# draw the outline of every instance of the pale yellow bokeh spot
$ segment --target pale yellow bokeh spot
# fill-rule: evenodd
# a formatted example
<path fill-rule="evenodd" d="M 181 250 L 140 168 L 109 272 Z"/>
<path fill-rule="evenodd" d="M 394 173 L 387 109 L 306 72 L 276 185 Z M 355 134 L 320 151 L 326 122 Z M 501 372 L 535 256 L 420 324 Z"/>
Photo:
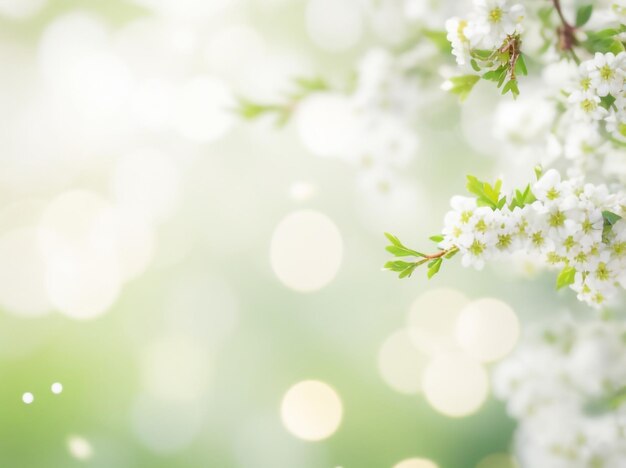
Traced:
<path fill-rule="evenodd" d="M 323 382 L 311 380 L 300 382 L 291 387 L 283 398 L 281 406 L 281 419 L 287 430 L 295 436 L 305 440 L 316 441 L 328 438 L 336 431 L 340 424 L 343 412 L 341 400 L 335 390 Z"/>

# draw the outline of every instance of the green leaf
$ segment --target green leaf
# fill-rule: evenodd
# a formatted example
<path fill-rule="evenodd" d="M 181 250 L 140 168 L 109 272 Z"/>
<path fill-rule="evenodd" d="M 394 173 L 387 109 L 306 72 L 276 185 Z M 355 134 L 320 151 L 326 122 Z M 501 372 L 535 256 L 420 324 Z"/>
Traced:
<path fill-rule="evenodd" d="M 402 244 L 399 239 L 395 236 L 387 232 L 384 233 L 385 236 L 393 245 L 398 246 L 402 246 Z"/>
<path fill-rule="evenodd" d="M 450 259 L 454 257 L 459 251 L 458 249 L 453 249 L 455 250 L 452 250 L 447 254 L 445 256 L 446 259 Z"/>
<path fill-rule="evenodd" d="M 530 184 L 528 184 L 523 192 L 517 189 L 514 194 L 513 199 L 509 207 L 512 211 L 516 206 L 521 208 L 536 201 L 536 198 L 532 192 Z"/>
<path fill-rule="evenodd" d="M 612 234 L 612 228 L 614 224 L 618 222 L 622 218 L 618 215 L 609 211 L 603 211 L 602 213 L 604 224 L 603 222 L 602 241 L 607 244 L 611 240 Z"/>
<path fill-rule="evenodd" d="M 619 29 L 614 28 L 610 28 L 595 32 L 591 31 L 587 32 L 587 40 L 581 44 L 590 52 L 593 53 L 597 52 L 604 53 L 612 52 L 616 54 L 624 50 L 623 44 L 614 37 L 622 32 L 621 26 Z"/>
<path fill-rule="evenodd" d="M 593 5 L 585 5 L 578 8 L 576 16 L 576 20 L 575 25 L 579 28 L 583 26 L 588 22 L 591 17 L 593 10 Z"/>
<path fill-rule="evenodd" d="M 502 90 L 502 95 L 504 95 L 508 92 L 512 92 L 511 93 L 515 99 L 520 94 L 517 82 L 517 80 L 509 80 Z"/>
<path fill-rule="evenodd" d="M 538 16 L 541 21 L 542 25 L 547 28 L 550 28 L 552 25 L 550 19 L 551 16 L 554 10 L 555 9 L 551 6 L 547 6 L 549 7 L 544 7 L 538 10 Z"/>
<path fill-rule="evenodd" d="M 386 250 L 392 254 L 397 257 L 405 257 L 409 256 L 420 257 L 425 257 L 425 254 L 422 253 L 409 248 L 402 244 L 402 242 L 395 236 L 389 233 L 384 233 L 386 237 L 391 243 L 392 245 L 386 247 Z"/>
<path fill-rule="evenodd" d="M 603 211 L 602 214 L 604 220 L 604 224 L 607 225 L 607 224 L 611 226 L 618 222 L 618 221 L 622 219 L 622 217 L 612 212 L 608 211 Z"/>
<path fill-rule="evenodd" d="M 479 72 L 482 70 L 476 61 L 477 60 L 472 59 L 470 62 L 471 65 L 474 70 L 474 71 Z"/>
<path fill-rule="evenodd" d="M 612 107 L 616 100 L 616 98 L 609 94 L 600 98 L 601 102 L 601 106 L 608 110 Z"/>
<path fill-rule="evenodd" d="M 495 210 L 500 206 L 507 202 L 506 201 L 502 202 L 502 198 L 500 196 L 502 181 L 497 179 L 496 183 L 492 186 L 486 182 L 482 182 L 472 175 L 467 175 L 467 189 L 469 192 L 477 197 L 477 204 L 481 206 L 488 206 Z"/>
<path fill-rule="evenodd" d="M 450 54 L 453 48 L 447 38 L 447 31 L 429 30 L 427 29 L 422 31 L 423 35 L 431 41 L 442 53 L 446 54 Z"/>
<path fill-rule="evenodd" d="M 329 87 L 327 83 L 323 78 L 319 77 L 299 77 L 294 79 L 294 81 L 298 88 L 308 93 L 312 92 L 321 91 L 327 90 Z"/>
<path fill-rule="evenodd" d="M 409 262 L 398 260 L 393 260 L 395 261 L 390 261 L 385 263 L 384 268 L 392 271 L 401 272 L 410 267 L 410 266 L 416 264 L 413 262 Z"/>
<path fill-rule="evenodd" d="M 414 271 L 417 266 L 417 264 L 415 263 L 413 264 L 400 273 L 399 278 L 402 279 L 406 277 L 410 277 Z"/>
<path fill-rule="evenodd" d="M 528 72 L 527 68 L 523 54 L 520 54 L 516 62 L 515 69 L 516 74 L 521 75 L 527 76 Z"/>
<path fill-rule="evenodd" d="M 488 72 L 483 75 L 482 76 L 483 79 L 490 81 L 498 82 L 501 80 L 502 76 L 506 76 L 507 68 L 506 66 L 502 65 L 496 69 Z"/>
<path fill-rule="evenodd" d="M 454 77 L 449 80 L 451 85 L 449 91 L 454 94 L 458 95 L 461 101 L 465 100 L 469 95 L 476 84 L 480 79 L 480 76 L 476 75 L 461 75 L 463 76 Z"/>
<path fill-rule="evenodd" d="M 559 274 L 557 278 L 557 285 L 556 283 L 557 290 L 561 289 L 574 283 L 575 279 L 576 270 L 574 267 L 568 266 L 563 269 Z"/>
<path fill-rule="evenodd" d="M 265 114 L 272 112 L 276 112 L 278 110 L 278 106 L 270 105 L 263 104 L 254 102 L 245 98 L 238 98 L 237 106 L 235 109 L 236 113 L 246 120 L 254 120 L 260 117 Z"/>
<path fill-rule="evenodd" d="M 484 61 L 489 60 L 493 58 L 494 52 L 491 50 L 472 49 L 471 51 L 471 55 L 476 58 Z"/>
<path fill-rule="evenodd" d="M 438 243 L 444 240 L 444 236 L 440 235 L 435 235 L 428 238 L 432 241 Z"/>
<path fill-rule="evenodd" d="M 442 264 L 443 260 L 442 258 L 438 258 L 431 262 L 428 267 L 427 277 L 430 279 L 431 278 L 436 274 L 438 273 Z"/>
<path fill-rule="evenodd" d="M 406 257 L 410 256 L 419 257 L 425 257 L 424 254 L 405 247 L 401 247 L 394 245 L 385 247 L 387 251 L 397 257 Z"/>

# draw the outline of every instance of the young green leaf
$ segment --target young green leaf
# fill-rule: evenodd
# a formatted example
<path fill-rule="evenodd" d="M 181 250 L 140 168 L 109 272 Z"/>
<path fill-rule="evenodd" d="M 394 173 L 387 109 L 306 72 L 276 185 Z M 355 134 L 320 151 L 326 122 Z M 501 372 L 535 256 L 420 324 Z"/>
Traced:
<path fill-rule="evenodd" d="M 602 214 L 604 220 L 604 224 L 607 225 L 607 224 L 611 226 L 618 222 L 622 217 L 612 212 L 608 211 L 603 211 Z"/>
<path fill-rule="evenodd" d="M 480 206 L 488 206 L 494 209 L 498 209 L 498 207 L 502 207 L 506 202 L 505 198 L 500 196 L 502 181 L 498 180 L 493 186 L 485 182 L 480 181 L 475 176 L 467 175 L 467 189 L 469 192 L 477 197 L 477 204 Z"/>
<path fill-rule="evenodd" d="M 438 258 L 429 263 L 428 268 L 427 275 L 428 279 L 432 278 L 434 275 L 438 273 L 442 264 L 443 260 L 442 258 Z"/>
<path fill-rule="evenodd" d="M 450 78 L 447 88 L 451 93 L 458 95 L 462 102 L 468 97 L 476 83 L 480 80 L 480 76 L 476 75 L 464 75 Z"/>
<path fill-rule="evenodd" d="M 575 279 L 576 269 L 569 266 L 564 268 L 559 274 L 557 278 L 557 285 L 556 283 L 557 290 L 570 285 L 574 283 Z"/>
<path fill-rule="evenodd" d="M 588 22 L 591 17 L 593 10 L 593 5 L 585 5 L 578 8 L 576 16 L 576 21 L 575 25 L 579 28 L 583 26 Z"/>
<path fill-rule="evenodd" d="M 616 98 L 609 94 L 600 98 L 601 101 L 600 105 L 604 108 L 608 110 L 612 107 L 616 100 Z"/>
<path fill-rule="evenodd" d="M 429 30 L 427 29 L 422 31 L 422 34 L 434 44 L 442 53 L 446 54 L 450 54 L 453 48 L 447 38 L 447 32 L 445 31 Z"/>
<path fill-rule="evenodd" d="M 414 271 L 418 264 L 414 263 L 412 265 L 407 268 L 399 274 L 399 278 L 402 279 L 406 277 L 410 277 Z"/>
<path fill-rule="evenodd" d="M 523 54 L 520 54 L 515 65 L 515 71 L 518 75 L 522 75 L 527 76 L 528 72 L 527 68 Z"/>
<path fill-rule="evenodd" d="M 425 254 L 422 253 L 409 248 L 402 244 L 402 242 L 395 236 L 389 233 L 384 233 L 387 238 L 391 243 L 392 245 L 386 247 L 386 250 L 392 254 L 397 257 L 406 257 L 410 256 L 417 257 L 425 257 Z"/>
<path fill-rule="evenodd" d="M 413 262 L 409 262 L 398 260 L 393 260 L 395 261 L 390 261 L 386 263 L 385 262 L 384 268 L 393 271 L 397 272 L 401 272 L 408 268 L 415 263 Z"/>
<path fill-rule="evenodd" d="M 392 245 L 385 247 L 387 251 L 397 257 L 406 257 L 410 256 L 417 257 L 424 257 L 424 254 L 408 248 Z"/>

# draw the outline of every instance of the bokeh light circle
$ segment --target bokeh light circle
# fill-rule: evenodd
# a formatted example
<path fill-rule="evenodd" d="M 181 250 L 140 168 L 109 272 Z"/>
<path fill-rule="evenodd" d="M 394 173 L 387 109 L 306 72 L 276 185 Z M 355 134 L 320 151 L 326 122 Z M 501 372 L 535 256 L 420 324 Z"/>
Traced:
<path fill-rule="evenodd" d="M 281 419 L 286 429 L 295 436 L 304 440 L 317 441 L 330 437 L 338 428 L 342 419 L 343 409 L 341 401 L 336 391 L 324 382 L 311 380 L 300 382 L 291 387 L 284 396 L 281 405 Z"/>
<path fill-rule="evenodd" d="M 356 113 L 348 97 L 331 93 L 318 93 L 306 99 L 299 107 L 295 115 L 295 121 L 298 134 L 305 148 L 313 154 L 322 157 L 347 157 L 353 150 L 358 143 L 360 129 L 358 125 Z"/>
<path fill-rule="evenodd" d="M 120 291 L 122 278 L 120 272 L 116 240 L 102 234 L 102 220 L 111 216 L 114 207 L 96 194 L 88 191 L 74 190 L 60 195 L 50 203 L 43 215 L 40 227 L 40 240 L 46 261 L 46 288 L 50 302 L 62 313 L 74 319 L 92 319 L 99 316 L 108 310 L 116 300 Z"/>
<path fill-rule="evenodd" d="M 519 465 L 515 459 L 511 455 L 504 453 L 497 453 L 489 455 L 483 459 L 477 464 L 476 468 L 519 468 Z"/>
<path fill-rule="evenodd" d="M 153 343 L 144 349 L 141 355 L 141 379 L 146 393 L 157 399 L 165 401 L 189 401 L 198 400 L 204 394 L 208 387 L 210 366 L 207 352 L 203 348 L 193 337 L 180 334 L 169 336 Z"/>
<path fill-rule="evenodd" d="M 220 138 L 230 129 L 234 122 L 234 104 L 228 87 L 219 79 L 209 76 L 198 76 L 184 84 L 179 91 L 174 107 L 173 124 L 176 131 L 183 137 L 197 143 L 205 143 L 212 142 Z"/>
<path fill-rule="evenodd" d="M 197 436 L 202 426 L 205 415 L 197 401 L 165 401 L 146 395 L 140 395 L 134 403 L 131 415 L 134 432 L 143 445 L 155 453 L 162 454 L 171 454 L 182 450 L 190 445 Z"/>
<path fill-rule="evenodd" d="M 18 20 L 34 16 L 40 12 L 46 4 L 48 0 L 0 0 L 0 16 Z"/>
<path fill-rule="evenodd" d="M 167 154 L 158 150 L 150 148 L 142 148 L 131 151 L 120 158 L 117 162 L 112 180 L 111 189 L 116 202 L 127 211 L 134 214 L 147 223 L 154 224 L 162 222 L 176 209 L 180 198 L 180 172 L 173 158 Z"/>
<path fill-rule="evenodd" d="M 445 288 L 440 288 L 425 292 L 412 303 L 408 318 L 408 329 L 416 346 L 429 355 L 435 355 L 439 353 L 452 351 L 458 348 L 455 335 L 457 322 L 462 309 L 470 302 L 466 296 L 457 290 Z"/>
<path fill-rule="evenodd" d="M 480 364 L 464 354 L 458 353 L 450 353 L 437 356 L 432 360 L 424 371 L 423 384 L 423 391 L 427 400 L 435 410 L 445 415 L 453 417 L 460 417 L 467 416 L 477 411 L 487 398 L 489 391 L 488 375 Z"/>
<path fill-rule="evenodd" d="M 430 460 L 422 458 L 411 458 L 403 460 L 396 464 L 393 468 L 438 468 L 437 464 Z"/>
<path fill-rule="evenodd" d="M 392 334 L 385 340 L 380 349 L 378 355 L 378 367 L 381 374 L 386 383 L 395 390 L 399 392 L 409 394 L 417 393 L 421 390 L 422 373 L 428 362 L 428 357 L 415 346 L 409 334 L 406 330 L 399 330 Z"/>
<path fill-rule="evenodd" d="M 42 249 L 40 248 L 38 230 L 30 228 L 21 228 L 6 233 L 0 237 L 0 307 L 8 312 L 23 316 L 39 316 L 50 311 L 52 307 L 48 299 L 45 282 L 46 267 Z"/>
<path fill-rule="evenodd" d="M 67 447 L 68 451 L 73 458 L 80 460 L 87 460 L 93 457 L 93 448 L 90 442 L 82 436 L 73 435 L 68 437 L 67 442 Z"/>
<path fill-rule="evenodd" d="M 310 292 L 318 290 L 327 285 L 336 276 L 341 264 L 343 252 L 343 244 L 341 234 L 333 221 L 324 214 L 311 210 L 303 210 L 292 213 L 283 219 L 276 228 L 272 237 L 270 251 L 270 258 L 272 269 L 283 284 L 292 289 L 302 292 Z"/>
<path fill-rule="evenodd" d="M 456 335 L 461 348 L 471 356 L 478 360 L 485 362 L 491 362 L 502 358 L 511 352 L 519 339 L 520 331 L 519 319 L 513 310 L 508 304 L 496 299 L 486 298 L 471 302 L 461 311 L 456 328 Z"/>
<path fill-rule="evenodd" d="M 333 52 L 339 52 L 344 51 L 356 45 L 360 39 L 363 31 L 363 21 L 361 7 L 358 1 L 354 0 L 309 0 L 306 9 L 306 25 L 309 36 L 316 45 L 323 49 Z"/>

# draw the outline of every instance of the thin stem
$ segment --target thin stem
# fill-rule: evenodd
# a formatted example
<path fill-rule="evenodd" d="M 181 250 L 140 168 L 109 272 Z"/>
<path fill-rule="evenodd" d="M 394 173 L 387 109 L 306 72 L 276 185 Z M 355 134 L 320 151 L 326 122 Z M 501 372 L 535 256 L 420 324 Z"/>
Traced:
<path fill-rule="evenodd" d="M 441 250 L 441 251 L 434 254 L 429 255 L 425 255 L 424 258 L 426 260 L 432 260 L 437 259 L 443 257 L 448 254 L 454 252 L 458 250 L 456 246 L 446 250 Z"/>
<path fill-rule="evenodd" d="M 566 19 L 564 16 L 561 5 L 560 0 L 552 0 L 553 5 L 559 16 L 563 25 L 566 29 L 570 29 L 573 30 L 574 28 Z"/>
<path fill-rule="evenodd" d="M 560 0 L 551 0 L 558 15 L 561 21 L 562 26 L 558 28 L 559 42 L 560 48 L 565 51 L 572 51 L 572 56 L 577 63 L 580 63 L 578 58 L 574 52 L 573 54 L 573 48 L 577 42 L 575 35 L 576 27 L 568 22 L 563 13 Z"/>

